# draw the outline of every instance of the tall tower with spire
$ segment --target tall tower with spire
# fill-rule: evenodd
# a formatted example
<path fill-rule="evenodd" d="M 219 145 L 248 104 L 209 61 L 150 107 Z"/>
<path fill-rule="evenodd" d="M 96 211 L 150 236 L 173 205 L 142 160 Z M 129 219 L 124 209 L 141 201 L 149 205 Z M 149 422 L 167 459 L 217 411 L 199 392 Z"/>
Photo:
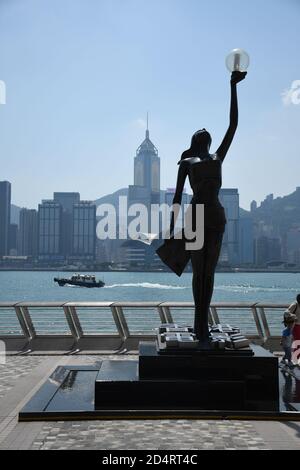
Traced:
<path fill-rule="evenodd" d="M 153 205 L 160 205 L 160 159 L 158 155 L 158 151 L 150 139 L 148 121 L 148 114 L 147 117 L 147 125 L 145 139 L 138 148 L 134 160 L 134 185 L 129 185 L 128 192 L 128 208 L 135 204 L 141 204 L 147 209 L 148 219 L 148 228 L 141 230 L 149 233 L 155 231 L 160 232 L 160 222 L 158 227 L 151 227 L 151 217 L 153 209 Z M 124 243 L 123 250 L 123 259 L 125 263 L 143 265 L 147 265 L 153 263 L 153 250 L 146 249 L 144 244 L 132 240 L 128 240 Z M 136 216 L 127 216 L 128 225 Z"/>
<path fill-rule="evenodd" d="M 147 115 L 147 126 L 145 138 L 144 140 L 138 148 L 136 154 L 134 161 L 134 186 L 142 186 L 148 189 L 149 192 L 160 192 L 160 159 L 158 155 L 158 151 L 150 139 L 149 135 L 148 118 L 148 112 Z"/>

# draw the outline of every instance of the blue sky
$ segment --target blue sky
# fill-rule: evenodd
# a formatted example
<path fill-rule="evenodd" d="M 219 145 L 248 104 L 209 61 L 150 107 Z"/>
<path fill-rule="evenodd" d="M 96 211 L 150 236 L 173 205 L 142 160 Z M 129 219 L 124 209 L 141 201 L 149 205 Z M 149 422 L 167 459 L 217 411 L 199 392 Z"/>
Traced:
<path fill-rule="evenodd" d="M 177 161 L 183 150 L 188 147 L 192 133 L 203 126 L 211 132 L 213 138 L 212 151 L 217 148 L 228 126 L 229 104 L 229 74 L 225 66 L 225 57 L 232 48 L 241 47 L 249 53 L 251 62 L 247 79 L 239 85 L 240 122 L 236 137 L 223 165 L 223 187 L 239 187 L 241 207 L 248 209 L 252 199 L 262 200 L 269 193 L 280 196 L 290 193 L 300 184 L 300 105 L 282 98 L 282 93 L 291 88 L 293 82 L 300 79 L 299 27 L 300 21 L 300 0 L 93 0 L 0 0 L 0 79 L 6 83 L 6 105 L 0 105 L 0 180 L 12 181 L 12 201 L 19 206 L 35 207 L 42 198 L 51 198 L 53 191 L 80 191 L 83 199 L 94 199 L 133 183 L 133 159 L 136 149 L 144 137 L 146 111 L 150 112 L 150 137 L 159 150 L 161 161 L 161 188 L 173 187 L 176 181 Z"/>

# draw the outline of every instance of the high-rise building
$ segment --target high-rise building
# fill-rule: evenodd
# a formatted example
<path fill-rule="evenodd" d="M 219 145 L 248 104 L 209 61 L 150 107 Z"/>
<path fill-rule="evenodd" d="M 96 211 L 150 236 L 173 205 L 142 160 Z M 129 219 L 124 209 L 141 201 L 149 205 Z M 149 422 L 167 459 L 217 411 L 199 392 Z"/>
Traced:
<path fill-rule="evenodd" d="M 220 257 L 220 262 L 227 262 L 233 265 L 239 263 L 239 196 L 238 189 L 221 189 L 219 194 L 221 203 L 225 209 L 226 217 L 227 222 L 223 239 L 223 243 L 221 252 Z"/>
<path fill-rule="evenodd" d="M 160 159 L 158 155 L 158 151 L 150 139 L 148 127 L 147 127 L 145 139 L 139 147 L 138 147 L 134 161 L 134 185 L 146 187 L 150 192 L 154 192 L 159 193 L 160 189 Z"/>
<path fill-rule="evenodd" d="M 91 260 L 95 258 L 96 244 L 96 205 L 90 201 L 80 201 L 80 193 L 54 193 L 54 199 L 42 202 L 39 206 L 39 259 L 47 261 L 78 260 Z"/>
<path fill-rule="evenodd" d="M 54 192 L 53 200 L 60 205 L 62 210 L 61 221 L 60 246 L 61 254 L 66 258 L 72 254 L 73 250 L 73 211 L 74 205 L 80 203 L 80 194 L 77 192 Z"/>
<path fill-rule="evenodd" d="M 21 256 L 25 256 L 36 257 L 38 253 L 38 213 L 36 210 L 23 208 L 20 212 L 20 220 L 18 242 L 18 254 Z"/>
<path fill-rule="evenodd" d="M 129 203 L 136 203 L 136 202 L 144 204 L 150 208 L 150 204 L 160 204 L 160 159 L 158 155 L 158 151 L 150 139 L 148 127 L 146 131 L 146 136 L 144 140 L 138 148 L 134 160 L 134 185 L 129 185 Z"/>
<path fill-rule="evenodd" d="M 78 204 L 80 201 L 80 193 L 76 192 L 54 192 L 53 196 L 53 200 L 61 205 L 63 211 L 70 212 L 72 212 L 74 204 Z"/>
<path fill-rule="evenodd" d="M 4 256 L 9 254 L 9 236 L 10 218 L 11 196 L 11 184 L 6 181 L 0 181 L 0 257 Z"/>
<path fill-rule="evenodd" d="M 296 228 L 292 228 L 287 232 L 286 237 L 286 245 L 287 259 L 289 263 L 292 263 L 299 264 L 300 248 L 300 228 L 298 227 L 294 227 Z"/>
<path fill-rule="evenodd" d="M 18 225 L 16 224 L 10 224 L 9 228 L 8 247 L 8 254 L 12 256 L 16 256 L 17 254 L 17 250 L 18 230 Z"/>
<path fill-rule="evenodd" d="M 277 262 L 281 261 L 281 243 L 279 238 L 269 238 L 265 236 L 259 236 L 255 241 L 255 265 L 265 265 L 266 263 L 274 261 Z"/>
<path fill-rule="evenodd" d="M 242 264 L 253 264 L 254 260 L 254 233 L 253 220 L 250 218 L 240 218 L 239 223 L 239 254 L 240 260 L 238 261 Z"/>
<path fill-rule="evenodd" d="M 39 259 L 42 261 L 59 261 L 63 259 L 61 252 L 61 237 L 62 215 L 62 208 L 60 204 L 51 200 L 47 201 L 42 201 L 38 208 L 39 216 Z"/>
<path fill-rule="evenodd" d="M 255 241 L 255 264 L 259 266 L 262 265 L 266 264 L 269 258 L 268 253 L 268 238 L 265 236 L 259 236 Z"/>
<path fill-rule="evenodd" d="M 160 231 L 160 224 L 154 228 L 151 223 L 151 217 L 154 205 L 160 205 L 160 160 L 157 149 L 150 139 L 148 125 L 147 126 L 146 134 L 144 140 L 138 148 L 136 154 L 134 161 L 134 184 L 129 186 L 128 191 L 128 208 L 132 207 L 135 204 L 143 205 L 147 212 L 147 232 Z M 148 250 L 144 251 L 142 246 L 138 247 L 135 243 L 130 243 L 130 261 L 128 255 L 128 245 L 123 251 L 122 257 L 125 263 L 130 262 L 137 256 L 139 260 L 145 255 L 140 254 L 146 252 L 145 264 L 152 261 L 148 255 Z M 128 225 L 136 216 L 132 216 L 127 219 Z M 156 217 L 157 221 L 160 218 Z"/>
<path fill-rule="evenodd" d="M 72 259 L 79 259 L 92 260 L 95 258 L 96 250 L 96 205 L 90 201 L 81 201 L 73 205 L 73 236 Z"/>
<path fill-rule="evenodd" d="M 254 199 L 251 203 L 250 207 L 250 211 L 253 212 L 257 209 L 257 203 Z"/>
<path fill-rule="evenodd" d="M 277 262 L 281 261 L 281 242 L 280 238 L 270 238 L 269 241 L 269 245 L 268 249 L 269 253 L 269 260 L 267 261 L 273 261 Z"/>

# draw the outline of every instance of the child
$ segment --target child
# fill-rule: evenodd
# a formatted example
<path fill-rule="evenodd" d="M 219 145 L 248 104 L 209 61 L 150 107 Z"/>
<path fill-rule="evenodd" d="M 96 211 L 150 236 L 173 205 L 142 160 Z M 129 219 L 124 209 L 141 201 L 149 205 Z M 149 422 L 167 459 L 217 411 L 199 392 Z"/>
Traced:
<path fill-rule="evenodd" d="M 295 367 L 291 360 L 292 352 L 293 335 L 292 331 L 295 324 L 296 319 L 296 315 L 292 314 L 288 311 L 284 313 L 284 320 L 283 322 L 285 327 L 282 333 L 282 337 L 280 343 L 285 353 L 281 361 L 282 364 L 286 364 L 286 360 L 287 361 L 287 365 L 290 369 L 291 368 Z"/>

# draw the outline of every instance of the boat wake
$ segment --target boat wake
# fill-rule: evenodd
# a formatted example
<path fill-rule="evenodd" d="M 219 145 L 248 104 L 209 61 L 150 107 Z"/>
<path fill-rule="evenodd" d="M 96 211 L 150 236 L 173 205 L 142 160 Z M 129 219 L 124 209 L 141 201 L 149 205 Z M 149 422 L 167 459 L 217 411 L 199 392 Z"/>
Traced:
<path fill-rule="evenodd" d="M 299 290 L 298 288 L 286 287 L 276 285 L 272 286 L 257 286 L 249 284 L 242 284 L 240 285 L 215 285 L 214 289 L 217 290 L 227 291 L 232 292 L 275 292 L 273 291 L 280 292 L 298 292 Z"/>
<path fill-rule="evenodd" d="M 128 287 L 139 288 L 157 289 L 178 290 L 189 289 L 189 287 L 185 286 L 163 285 L 165 284 L 153 283 L 144 282 L 142 283 L 125 283 L 109 285 L 105 285 L 104 287 L 105 289 L 112 288 Z"/>

